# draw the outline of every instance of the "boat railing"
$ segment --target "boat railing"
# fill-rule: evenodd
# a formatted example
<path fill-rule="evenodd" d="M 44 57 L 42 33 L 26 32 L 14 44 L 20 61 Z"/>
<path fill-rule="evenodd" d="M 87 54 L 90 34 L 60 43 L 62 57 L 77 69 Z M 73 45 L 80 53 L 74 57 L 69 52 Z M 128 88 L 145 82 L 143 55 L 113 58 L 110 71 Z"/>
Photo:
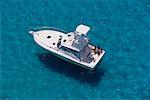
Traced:
<path fill-rule="evenodd" d="M 52 30 L 61 32 L 65 33 L 69 33 L 61 29 L 53 27 L 49 27 L 45 26 L 43 27 L 33 28 L 29 30 L 33 31 L 46 30 Z"/>

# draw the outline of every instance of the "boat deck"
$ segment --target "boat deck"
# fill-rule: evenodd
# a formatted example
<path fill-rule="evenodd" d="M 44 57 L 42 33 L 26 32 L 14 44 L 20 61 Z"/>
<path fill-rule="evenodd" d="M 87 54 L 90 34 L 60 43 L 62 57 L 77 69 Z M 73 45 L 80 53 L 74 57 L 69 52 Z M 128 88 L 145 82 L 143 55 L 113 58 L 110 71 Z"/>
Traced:
<path fill-rule="evenodd" d="M 45 30 L 41 30 L 43 31 L 38 31 L 38 38 L 41 42 L 46 43 L 46 45 L 52 48 L 57 48 L 57 43 L 58 43 L 60 38 L 64 36 L 65 35 L 60 32 L 55 31 L 51 30 L 52 31 L 48 30 L 49 31 Z"/>

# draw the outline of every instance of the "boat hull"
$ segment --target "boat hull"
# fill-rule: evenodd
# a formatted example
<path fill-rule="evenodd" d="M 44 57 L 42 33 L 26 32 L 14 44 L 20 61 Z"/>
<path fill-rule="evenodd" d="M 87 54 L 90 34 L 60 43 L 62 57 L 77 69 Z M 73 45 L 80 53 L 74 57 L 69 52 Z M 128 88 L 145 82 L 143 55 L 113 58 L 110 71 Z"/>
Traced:
<path fill-rule="evenodd" d="M 96 64 L 94 68 L 91 68 L 87 66 L 81 64 L 73 61 L 69 59 L 62 56 L 56 54 L 48 50 L 51 54 L 67 62 L 74 64 L 78 66 L 80 66 L 86 69 L 90 70 L 94 71 L 93 70 L 97 69 L 97 68 L 100 64 L 102 60 L 102 59 Z"/>
<path fill-rule="evenodd" d="M 57 36 L 56 35 L 57 34 L 59 34 L 59 36 L 61 35 L 62 37 L 65 33 L 52 30 L 46 30 L 42 31 L 38 31 L 33 33 L 33 36 L 36 43 L 45 49 L 47 49 L 50 53 L 59 58 L 65 61 L 69 62 L 78 66 L 80 66 L 87 69 L 92 70 L 94 70 L 97 66 L 101 60 L 105 52 L 104 50 L 103 53 L 94 63 L 87 63 L 77 60 L 76 60 L 71 57 L 70 57 L 67 55 L 60 53 L 60 51 L 57 47 L 56 49 L 56 46 L 52 47 L 50 46 L 54 46 L 52 44 L 55 40 L 56 42 L 56 37 L 59 37 Z M 55 38 L 54 37 L 53 41 L 47 41 L 50 39 L 45 38 L 50 35 L 52 36 L 52 32 L 54 34 L 55 32 Z"/>

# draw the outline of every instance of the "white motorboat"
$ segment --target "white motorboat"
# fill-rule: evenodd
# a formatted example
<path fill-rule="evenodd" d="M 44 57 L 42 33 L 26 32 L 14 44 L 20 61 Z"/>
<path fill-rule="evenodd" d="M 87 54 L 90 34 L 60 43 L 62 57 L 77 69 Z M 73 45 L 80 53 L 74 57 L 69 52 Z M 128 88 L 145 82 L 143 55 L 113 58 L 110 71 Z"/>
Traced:
<path fill-rule="evenodd" d="M 85 25 L 81 24 L 82 25 L 77 26 L 76 30 L 73 32 L 66 33 L 57 29 L 50 28 L 48 29 L 41 29 L 33 31 L 29 31 L 30 34 L 32 34 L 34 39 L 36 43 L 45 49 L 47 49 L 52 54 L 64 60 L 77 65 L 83 67 L 87 69 L 93 70 L 98 66 L 96 66 L 100 61 L 104 55 L 105 51 L 101 48 L 91 45 L 88 38 L 87 37 L 87 33 L 90 29 L 91 28 Z"/>

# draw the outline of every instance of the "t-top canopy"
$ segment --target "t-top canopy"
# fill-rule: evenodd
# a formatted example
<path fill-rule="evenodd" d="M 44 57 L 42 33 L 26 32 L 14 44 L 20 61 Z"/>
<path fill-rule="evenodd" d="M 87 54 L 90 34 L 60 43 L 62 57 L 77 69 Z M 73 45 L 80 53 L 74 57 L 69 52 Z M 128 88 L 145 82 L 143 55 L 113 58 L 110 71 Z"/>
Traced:
<path fill-rule="evenodd" d="M 76 31 L 82 34 L 85 34 L 86 36 L 86 34 L 90 29 L 90 27 L 86 26 L 82 24 L 77 26 Z"/>

